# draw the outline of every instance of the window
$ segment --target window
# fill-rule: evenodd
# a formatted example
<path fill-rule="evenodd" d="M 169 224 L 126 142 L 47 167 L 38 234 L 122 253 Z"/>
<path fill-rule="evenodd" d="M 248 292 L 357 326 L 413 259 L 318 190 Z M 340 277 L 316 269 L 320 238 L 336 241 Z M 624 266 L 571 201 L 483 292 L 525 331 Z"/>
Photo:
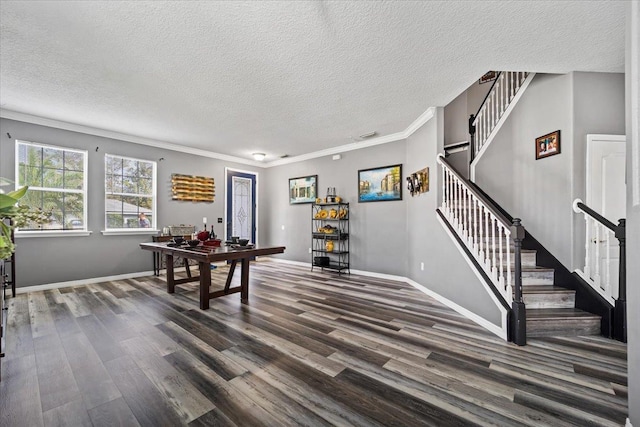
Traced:
<path fill-rule="evenodd" d="M 106 230 L 156 228 L 156 166 L 155 162 L 123 157 L 112 155 L 105 155 L 105 224 Z"/>
<path fill-rule="evenodd" d="M 16 187 L 30 186 L 26 194 L 19 203 L 34 208 L 40 208 L 47 212 L 51 212 L 51 222 L 41 225 L 33 223 L 21 228 L 20 231 L 87 230 L 87 214 L 86 210 L 87 190 L 87 151 L 57 147 L 22 141 L 16 141 Z"/>

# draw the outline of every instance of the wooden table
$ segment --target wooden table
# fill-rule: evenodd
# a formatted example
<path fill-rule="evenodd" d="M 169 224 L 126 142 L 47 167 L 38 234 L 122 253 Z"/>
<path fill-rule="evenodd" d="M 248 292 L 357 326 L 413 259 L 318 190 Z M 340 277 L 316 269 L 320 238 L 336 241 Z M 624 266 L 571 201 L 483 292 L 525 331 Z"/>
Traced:
<path fill-rule="evenodd" d="M 141 249 L 157 252 L 166 256 L 167 282 L 167 293 L 175 293 L 175 285 L 196 281 L 200 281 L 200 308 L 204 310 L 209 308 L 209 299 L 240 292 L 242 303 L 248 303 L 249 271 L 249 263 L 254 257 L 282 253 L 286 250 L 284 246 L 272 247 L 236 248 L 229 246 L 216 247 L 200 246 L 194 248 L 182 246 L 178 247 L 170 247 L 168 243 L 156 242 L 152 243 L 140 243 Z M 220 261 L 232 261 L 224 289 L 214 292 L 209 292 L 211 281 L 211 274 L 210 263 Z M 174 275 L 173 260 L 174 256 L 197 261 L 199 266 L 199 276 L 189 277 L 181 279 L 175 279 Z M 230 286 L 237 262 L 241 262 L 241 285 L 230 289 Z"/>

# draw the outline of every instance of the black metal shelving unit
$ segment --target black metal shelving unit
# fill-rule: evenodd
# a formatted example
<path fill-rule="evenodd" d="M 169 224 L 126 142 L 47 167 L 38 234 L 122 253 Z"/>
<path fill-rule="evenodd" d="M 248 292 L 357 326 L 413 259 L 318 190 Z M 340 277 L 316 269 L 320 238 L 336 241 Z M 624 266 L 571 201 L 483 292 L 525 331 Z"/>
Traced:
<path fill-rule="evenodd" d="M 312 206 L 312 251 L 311 258 L 312 270 L 318 268 L 335 271 L 341 274 L 345 272 L 350 273 L 349 232 L 349 203 L 314 203 Z M 327 245 L 328 241 L 333 243 L 333 249 L 329 250 Z M 331 214 L 335 210 L 335 217 Z M 326 211 L 326 216 L 321 213 Z M 327 232 L 330 228 L 331 232 Z"/>

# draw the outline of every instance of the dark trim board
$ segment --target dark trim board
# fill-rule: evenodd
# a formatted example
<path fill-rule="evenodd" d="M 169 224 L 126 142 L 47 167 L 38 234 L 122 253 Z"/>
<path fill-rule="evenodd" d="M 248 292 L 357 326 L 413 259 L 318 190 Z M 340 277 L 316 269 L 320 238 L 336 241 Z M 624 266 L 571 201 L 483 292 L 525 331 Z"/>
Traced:
<path fill-rule="evenodd" d="M 601 326 L 601 334 L 606 337 L 612 337 L 613 317 L 614 311 L 612 306 L 586 283 L 575 273 L 571 272 L 537 240 L 530 232 L 526 230 L 526 222 L 525 225 L 525 238 L 522 243 L 522 249 L 537 250 L 536 260 L 539 267 L 554 268 L 554 284 L 572 290 L 576 291 L 575 304 L 575 308 L 580 309 L 598 315 L 602 317 Z M 513 217 L 502 208 L 476 185 L 472 183 L 475 189 L 487 197 L 501 213 L 511 221 L 513 221 Z"/>

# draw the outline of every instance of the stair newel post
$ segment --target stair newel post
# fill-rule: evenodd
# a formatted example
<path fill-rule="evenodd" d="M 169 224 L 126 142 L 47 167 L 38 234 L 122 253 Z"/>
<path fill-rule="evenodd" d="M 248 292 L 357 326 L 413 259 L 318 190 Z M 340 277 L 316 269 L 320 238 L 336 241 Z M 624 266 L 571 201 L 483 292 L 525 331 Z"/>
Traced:
<path fill-rule="evenodd" d="M 615 302 L 614 321 L 614 338 L 625 343 L 627 342 L 627 325 L 626 321 L 627 317 L 626 288 L 626 219 L 620 219 L 615 231 L 615 236 L 619 241 L 620 256 L 619 269 L 619 295 Z"/>
<path fill-rule="evenodd" d="M 469 146 L 470 150 L 470 163 L 472 162 L 475 157 L 475 139 L 476 127 L 474 123 L 476 116 L 472 114 L 471 114 L 468 121 L 468 131 L 470 135 L 470 142 Z"/>
<path fill-rule="evenodd" d="M 512 224 L 511 231 L 511 235 L 514 240 L 514 245 L 515 249 L 514 256 L 514 270 L 515 278 L 514 282 L 515 296 L 512 306 L 513 328 L 513 339 L 514 343 L 521 346 L 526 345 L 526 310 L 525 305 L 522 299 L 522 280 L 521 257 L 521 248 L 525 233 L 524 227 L 521 224 L 521 219 L 514 218 Z"/>

